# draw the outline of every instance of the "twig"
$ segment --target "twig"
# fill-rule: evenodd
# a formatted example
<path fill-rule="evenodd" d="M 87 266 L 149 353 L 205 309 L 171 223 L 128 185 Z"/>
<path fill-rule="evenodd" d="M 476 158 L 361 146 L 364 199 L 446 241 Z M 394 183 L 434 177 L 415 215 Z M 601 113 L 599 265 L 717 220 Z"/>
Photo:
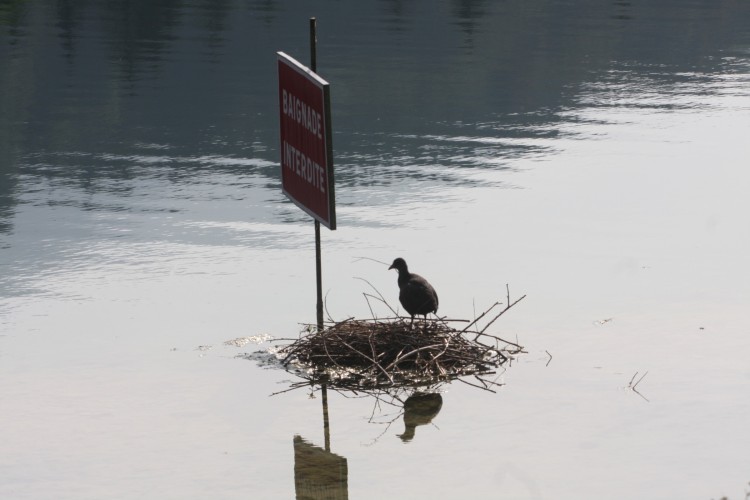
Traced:
<path fill-rule="evenodd" d="M 628 388 L 648 402 L 651 402 L 641 393 L 640 393 L 637 389 L 638 384 L 643 380 L 648 373 L 648 371 L 641 376 L 635 384 L 633 384 L 633 382 L 638 374 L 640 372 L 636 371 L 628 385 Z"/>
<path fill-rule="evenodd" d="M 388 266 L 390 266 L 390 264 L 380 261 L 379 260 L 367 257 L 355 257 L 353 261 L 354 262 L 358 262 L 362 260 L 368 260 L 372 261 Z"/>
<path fill-rule="evenodd" d="M 395 366 L 399 364 L 405 359 L 409 357 L 414 354 L 437 347 L 439 345 L 430 345 L 415 349 L 400 357 L 393 361 L 385 370 L 389 370 Z"/>
<path fill-rule="evenodd" d="M 375 291 L 380 299 L 394 314 L 394 315 L 398 316 L 398 314 L 390 305 L 378 290 L 367 280 L 363 278 L 357 277 L 354 278 L 365 282 L 366 283 Z"/>
<path fill-rule="evenodd" d="M 509 284 L 506 283 L 506 290 L 507 304 L 510 304 L 510 299 Z"/>
<path fill-rule="evenodd" d="M 495 302 L 490 308 L 485 311 L 477 318 L 466 326 L 461 332 L 462 333 L 466 332 L 469 328 L 475 324 L 480 320 L 487 314 L 496 306 L 501 304 L 501 302 Z"/>
<path fill-rule="evenodd" d="M 389 373 L 385 370 L 383 368 L 375 359 L 370 358 L 346 342 L 342 341 L 344 345 L 345 345 L 351 349 L 367 359 L 372 362 L 374 366 L 381 370 L 388 379 L 393 383 L 393 379 Z"/>
<path fill-rule="evenodd" d="M 327 316 L 330 322 L 334 322 L 334 321 L 328 310 L 327 305 L 327 299 L 328 295 L 330 292 L 330 290 L 328 290 L 324 298 L 324 308 Z"/>
<path fill-rule="evenodd" d="M 457 380 L 468 385 L 484 390 L 494 393 L 496 393 L 496 391 L 492 389 L 471 383 L 463 379 L 459 378 Z"/>
<path fill-rule="evenodd" d="M 526 297 L 526 295 L 524 295 L 518 299 L 514 302 L 509 304 L 506 308 L 496 315 L 480 332 L 480 333 L 484 333 L 485 330 L 501 316 L 511 308 Z"/>
<path fill-rule="evenodd" d="M 648 373 L 648 371 L 645 372 L 639 379 L 633 386 L 633 390 L 637 390 L 636 389 L 638 385 L 645 377 Z"/>
<path fill-rule="evenodd" d="M 288 388 L 287 389 L 275 392 L 269 395 L 269 397 L 281 394 L 295 390 L 301 388 L 299 387 L 304 387 L 308 385 L 308 383 L 303 383 L 305 384 L 294 384 Z"/>
<path fill-rule="evenodd" d="M 516 343 L 508 341 L 500 337 L 492 335 L 486 333 L 482 332 L 476 332 L 475 340 L 477 340 L 480 336 L 492 338 L 499 341 L 503 342 L 506 344 L 511 345 L 520 349 L 523 349 L 523 347 Z"/>
<path fill-rule="evenodd" d="M 363 292 L 363 296 L 364 296 L 369 309 L 372 316 L 374 317 L 376 316 L 373 310 L 369 300 L 369 297 L 371 297 L 371 295 Z"/>

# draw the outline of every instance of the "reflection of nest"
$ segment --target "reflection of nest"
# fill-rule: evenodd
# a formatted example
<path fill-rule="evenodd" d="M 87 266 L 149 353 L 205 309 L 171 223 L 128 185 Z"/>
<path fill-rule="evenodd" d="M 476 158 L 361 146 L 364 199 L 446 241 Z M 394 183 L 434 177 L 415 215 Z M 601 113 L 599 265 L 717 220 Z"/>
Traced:
<path fill-rule="evenodd" d="M 523 352 L 523 348 L 517 344 L 486 333 L 486 329 L 501 315 L 523 298 L 523 296 L 497 313 L 481 330 L 477 324 L 500 303 L 495 304 L 473 321 L 435 319 L 416 321 L 411 325 L 408 319 L 398 317 L 389 319 L 369 320 L 351 319 L 326 325 L 320 333 L 312 324 L 306 327 L 307 334 L 276 352 L 285 367 L 292 365 L 305 371 L 301 376 L 309 382 L 326 381 L 332 388 L 367 392 L 373 390 L 432 384 L 468 376 L 475 376 L 484 390 L 498 384 L 483 377 L 492 374 L 516 354 Z M 466 325 L 459 330 L 450 325 Z M 307 384 L 301 381 L 299 388 Z"/>

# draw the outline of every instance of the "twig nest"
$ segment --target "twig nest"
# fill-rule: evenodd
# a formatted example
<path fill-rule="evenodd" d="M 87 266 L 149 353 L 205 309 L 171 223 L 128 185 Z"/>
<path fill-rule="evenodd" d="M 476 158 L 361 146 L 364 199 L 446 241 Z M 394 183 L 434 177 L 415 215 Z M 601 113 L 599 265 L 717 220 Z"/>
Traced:
<path fill-rule="evenodd" d="M 382 320 L 360 320 L 352 318 L 341 322 L 329 324 L 319 333 L 308 325 L 308 333 L 289 345 L 282 347 L 278 352 L 285 366 L 292 364 L 328 378 L 340 387 L 351 388 L 390 387 L 439 380 L 447 380 L 468 375 L 488 374 L 523 350 L 521 346 L 469 328 L 473 323 L 461 330 L 451 326 L 451 322 L 440 319 L 417 321 L 411 326 L 408 318 L 393 318 Z M 493 341 L 493 345 L 484 344 L 480 339 Z"/>

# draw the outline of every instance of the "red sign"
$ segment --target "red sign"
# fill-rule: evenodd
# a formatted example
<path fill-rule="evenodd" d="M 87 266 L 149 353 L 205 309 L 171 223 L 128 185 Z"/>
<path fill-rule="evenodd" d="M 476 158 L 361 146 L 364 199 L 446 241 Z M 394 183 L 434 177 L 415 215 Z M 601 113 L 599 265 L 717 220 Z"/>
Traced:
<path fill-rule="evenodd" d="M 298 206 L 330 229 L 334 230 L 336 226 L 330 114 L 330 92 L 328 83 L 311 70 L 283 52 L 278 52 L 279 96 L 282 181 L 282 191 Z"/>

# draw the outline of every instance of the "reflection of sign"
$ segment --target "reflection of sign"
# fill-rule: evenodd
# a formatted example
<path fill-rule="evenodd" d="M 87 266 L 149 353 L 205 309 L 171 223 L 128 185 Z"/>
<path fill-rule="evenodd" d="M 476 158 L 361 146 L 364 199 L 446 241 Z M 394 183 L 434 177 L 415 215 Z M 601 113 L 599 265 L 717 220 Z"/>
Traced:
<path fill-rule="evenodd" d="M 346 458 L 326 451 L 309 443 L 299 436 L 294 436 L 295 467 L 294 465 L 296 499 L 301 500 L 344 500 L 348 499 L 348 468 Z"/>
<path fill-rule="evenodd" d="M 329 84 L 308 68 L 283 52 L 278 52 L 279 96 L 282 181 L 282 190 L 293 202 L 316 219 L 331 229 L 336 228 L 330 113 L 330 97 Z"/>

